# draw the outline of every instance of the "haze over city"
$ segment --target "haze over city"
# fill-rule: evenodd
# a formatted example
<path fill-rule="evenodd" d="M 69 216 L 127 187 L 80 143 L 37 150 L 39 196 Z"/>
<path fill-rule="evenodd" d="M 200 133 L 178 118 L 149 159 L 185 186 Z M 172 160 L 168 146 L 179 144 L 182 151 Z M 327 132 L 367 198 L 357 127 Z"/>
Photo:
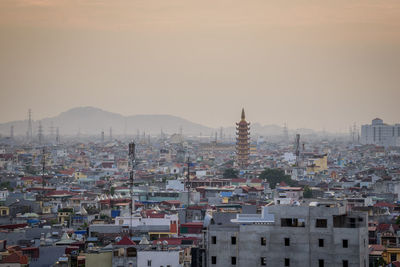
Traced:
<path fill-rule="evenodd" d="M 59 0 L 0 0 L 0 266 L 43 267 L 266 267 L 400 267 L 400 0 Z"/>
<path fill-rule="evenodd" d="M 282 126 L 286 122 L 290 128 L 310 128 L 335 132 L 347 132 L 349 125 L 370 123 L 371 119 L 378 117 L 389 123 L 398 122 L 400 87 L 400 1 L 394 1 L 249 1 L 186 1 L 180 0 L 162 1 L 30 0 L 2 0 L 0 5 L 0 122 L 27 119 L 27 109 L 32 108 L 35 120 L 55 116 L 68 109 L 80 106 L 92 106 L 125 115 L 146 114 L 172 114 L 210 127 L 229 126 L 236 121 L 241 108 L 245 106 L 249 121 Z"/>

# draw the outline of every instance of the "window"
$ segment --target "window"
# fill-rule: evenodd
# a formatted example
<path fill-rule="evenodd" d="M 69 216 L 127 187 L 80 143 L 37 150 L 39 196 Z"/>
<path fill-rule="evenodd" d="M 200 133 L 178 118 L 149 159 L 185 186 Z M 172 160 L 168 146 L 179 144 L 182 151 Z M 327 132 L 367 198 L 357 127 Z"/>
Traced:
<path fill-rule="evenodd" d="M 289 258 L 285 258 L 285 267 L 290 266 L 290 259 Z"/>
<path fill-rule="evenodd" d="M 266 266 L 266 257 L 261 257 L 261 266 Z"/>
<path fill-rule="evenodd" d="M 235 236 L 231 236 L 231 243 L 232 245 L 236 245 L 236 237 Z"/>
<path fill-rule="evenodd" d="M 316 228 L 327 228 L 327 220 L 325 219 L 316 219 Z"/>
<path fill-rule="evenodd" d="M 343 249 L 344 248 L 348 248 L 348 240 L 347 239 L 343 239 L 342 242 Z"/>
<path fill-rule="evenodd" d="M 216 244 L 216 236 L 212 236 L 211 240 L 212 238 L 212 242 L 210 243 L 215 244 Z"/>
<path fill-rule="evenodd" d="M 266 246 L 266 238 L 265 237 L 261 237 L 261 246 Z"/>
<path fill-rule="evenodd" d="M 342 266 L 344 267 L 348 267 L 349 265 L 348 264 L 348 260 L 343 260 L 342 262 Z"/>
<path fill-rule="evenodd" d="M 216 264 L 217 262 L 217 257 L 216 256 L 212 256 L 211 258 L 211 262 L 212 264 Z"/>
<path fill-rule="evenodd" d="M 319 247 L 324 247 L 324 239 L 319 239 Z"/>
<path fill-rule="evenodd" d="M 231 263 L 232 265 L 236 265 L 236 257 L 231 257 Z"/>
<path fill-rule="evenodd" d="M 290 246 L 290 238 L 284 238 L 284 242 L 285 246 Z"/>
<path fill-rule="evenodd" d="M 397 261 L 397 254 L 395 253 L 391 253 L 390 256 L 391 262 Z"/>
<path fill-rule="evenodd" d="M 318 261 L 319 263 L 319 267 L 324 267 L 324 260 L 323 259 L 319 259 Z"/>
<path fill-rule="evenodd" d="M 127 248 L 127 257 L 136 257 L 137 253 L 136 248 L 132 247 L 128 247 L 130 248 Z"/>
<path fill-rule="evenodd" d="M 281 218 L 281 226 L 284 227 L 305 227 L 305 219 L 291 218 Z"/>
<path fill-rule="evenodd" d="M 150 267 L 151 267 L 152 261 L 150 260 L 147 261 L 147 266 Z"/>

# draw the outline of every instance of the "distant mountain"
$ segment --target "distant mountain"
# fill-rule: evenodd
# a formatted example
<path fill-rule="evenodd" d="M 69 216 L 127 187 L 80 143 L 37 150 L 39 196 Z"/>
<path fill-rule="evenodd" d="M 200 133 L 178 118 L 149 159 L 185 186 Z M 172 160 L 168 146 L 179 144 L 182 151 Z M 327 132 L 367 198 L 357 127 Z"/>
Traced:
<path fill-rule="evenodd" d="M 58 126 L 61 135 L 77 135 L 79 133 L 83 135 L 100 135 L 103 130 L 107 139 L 111 127 L 114 135 L 120 135 L 125 133 L 129 135 L 137 134 L 137 132 L 149 134 L 160 134 L 161 128 L 165 134 L 179 133 L 181 127 L 184 134 L 194 134 L 198 135 L 200 132 L 204 134 L 210 134 L 214 129 L 198 124 L 194 123 L 182 118 L 170 115 L 142 115 L 124 116 L 119 114 L 106 111 L 98 108 L 90 107 L 77 107 L 62 113 L 55 117 L 47 118 L 40 120 L 45 135 L 49 135 L 51 131 L 51 127 L 53 124 L 53 132 Z M 16 121 L 0 124 L 0 133 L 6 136 L 10 134 L 11 125 L 14 125 L 14 135 L 26 135 L 28 124 L 27 120 L 23 121 Z M 39 125 L 39 120 L 33 121 L 33 132 L 36 137 Z"/>
<path fill-rule="evenodd" d="M 161 130 L 166 134 L 178 133 L 182 127 L 183 135 L 199 135 L 200 133 L 204 136 L 210 135 L 214 136 L 215 132 L 219 133 L 219 129 L 214 129 L 176 116 L 168 115 L 141 115 L 125 116 L 93 107 L 77 107 L 61 113 L 57 116 L 40 120 L 45 136 L 50 135 L 52 126 L 54 136 L 58 127 L 61 135 L 77 136 L 78 132 L 82 135 L 95 135 L 100 136 L 103 130 L 106 139 L 109 135 L 110 128 L 112 128 L 113 135 L 121 135 L 126 133 L 128 135 L 136 135 L 138 131 L 142 134 L 160 135 Z M 262 125 L 258 123 L 251 123 L 251 133 L 255 135 L 272 136 L 278 136 L 283 134 L 283 127 L 275 125 Z M 9 136 L 11 127 L 14 126 L 14 136 L 22 135 L 26 136 L 28 125 L 27 120 L 9 122 L 0 124 L 0 133 L 4 136 Z M 222 128 L 226 137 L 235 135 L 236 129 L 234 124 L 232 127 L 228 127 Z M 32 122 L 34 139 L 38 135 L 39 119 Z M 303 129 L 295 130 L 289 129 L 289 133 L 299 132 L 303 133 L 311 134 L 315 131 L 308 129 Z"/>

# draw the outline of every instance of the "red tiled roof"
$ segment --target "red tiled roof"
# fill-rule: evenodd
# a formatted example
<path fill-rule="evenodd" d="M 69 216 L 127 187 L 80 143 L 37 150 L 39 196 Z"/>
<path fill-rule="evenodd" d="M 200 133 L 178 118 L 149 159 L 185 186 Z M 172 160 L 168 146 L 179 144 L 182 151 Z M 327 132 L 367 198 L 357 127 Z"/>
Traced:
<path fill-rule="evenodd" d="M 375 204 L 374 203 L 374 207 L 386 207 L 393 208 L 397 206 L 395 205 L 390 203 L 384 202 L 379 202 Z"/>
<path fill-rule="evenodd" d="M 28 257 L 24 255 L 21 255 L 21 253 L 15 252 L 10 255 L 3 258 L 1 262 L 2 263 L 13 263 L 28 264 Z"/>
<path fill-rule="evenodd" d="M 176 200 L 165 200 L 167 201 L 163 201 L 162 204 L 177 205 L 183 204 L 180 202 L 182 201 Z"/>
<path fill-rule="evenodd" d="M 382 223 L 383 224 L 379 224 L 377 227 L 377 231 L 382 232 L 380 231 L 385 231 L 389 230 L 390 226 L 391 225 L 392 225 L 394 231 L 400 230 L 399 229 L 399 225 L 395 224 L 386 224 Z"/>
<path fill-rule="evenodd" d="M 136 245 L 136 243 L 131 240 L 131 239 L 126 236 L 125 236 L 117 243 L 116 244 L 116 245 L 121 246 L 127 246 Z"/>
<path fill-rule="evenodd" d="M 153 245 L 156 245 L 158 241 L 167 241 L 168 243 L 168 245 L 181 245 L 183 240 L 193 240 L 193 244 L 194 243 L 199 239 L 195 237 L 179 237 L 177 238 L 162 238 L 153 241 Z"/>

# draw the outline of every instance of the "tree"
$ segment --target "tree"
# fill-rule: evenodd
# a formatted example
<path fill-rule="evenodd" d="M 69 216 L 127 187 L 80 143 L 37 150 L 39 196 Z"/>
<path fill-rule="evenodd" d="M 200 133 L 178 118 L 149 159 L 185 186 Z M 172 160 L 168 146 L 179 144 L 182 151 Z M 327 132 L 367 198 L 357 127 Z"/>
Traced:
<path fill-rule="evenodd" d="M 396 219 L 396 224 L 399 225 L 400 225 L 400 217 L 399 215 Z"/>
<path fill-rule="evenodd" d="M 223 178 L 238 178 L 239 172 L 238 170 L 231 168 L 227 168 L 229 169 L 225 169 L 223 173 Z"/>
<path fill-rule="evenodd" d="M 278 183 L 284 182 L 290 186 L 294 186 L 298 184 L 297 183 L 291 179 L 289 175 L 286 175 L 282 169 L 271 169 L 267 168 L 261 173 L 259 177 L 260 179 L 268 181 L 269 184 L 271 189 L 274 189 Z"/>
<path fill-rule="evenodd" d="M 111 187 L 110 190 L 110 194 L 113 196 L 115 193 L 115 187 Z"/>
<path fill-rule="evenodd" d="M 304 186 L 304 190 L 303 195 L 304 198 L 311 198 L 313 197 L 312 190 L 309 186 L 305 185 L 307 186 Z"/>

